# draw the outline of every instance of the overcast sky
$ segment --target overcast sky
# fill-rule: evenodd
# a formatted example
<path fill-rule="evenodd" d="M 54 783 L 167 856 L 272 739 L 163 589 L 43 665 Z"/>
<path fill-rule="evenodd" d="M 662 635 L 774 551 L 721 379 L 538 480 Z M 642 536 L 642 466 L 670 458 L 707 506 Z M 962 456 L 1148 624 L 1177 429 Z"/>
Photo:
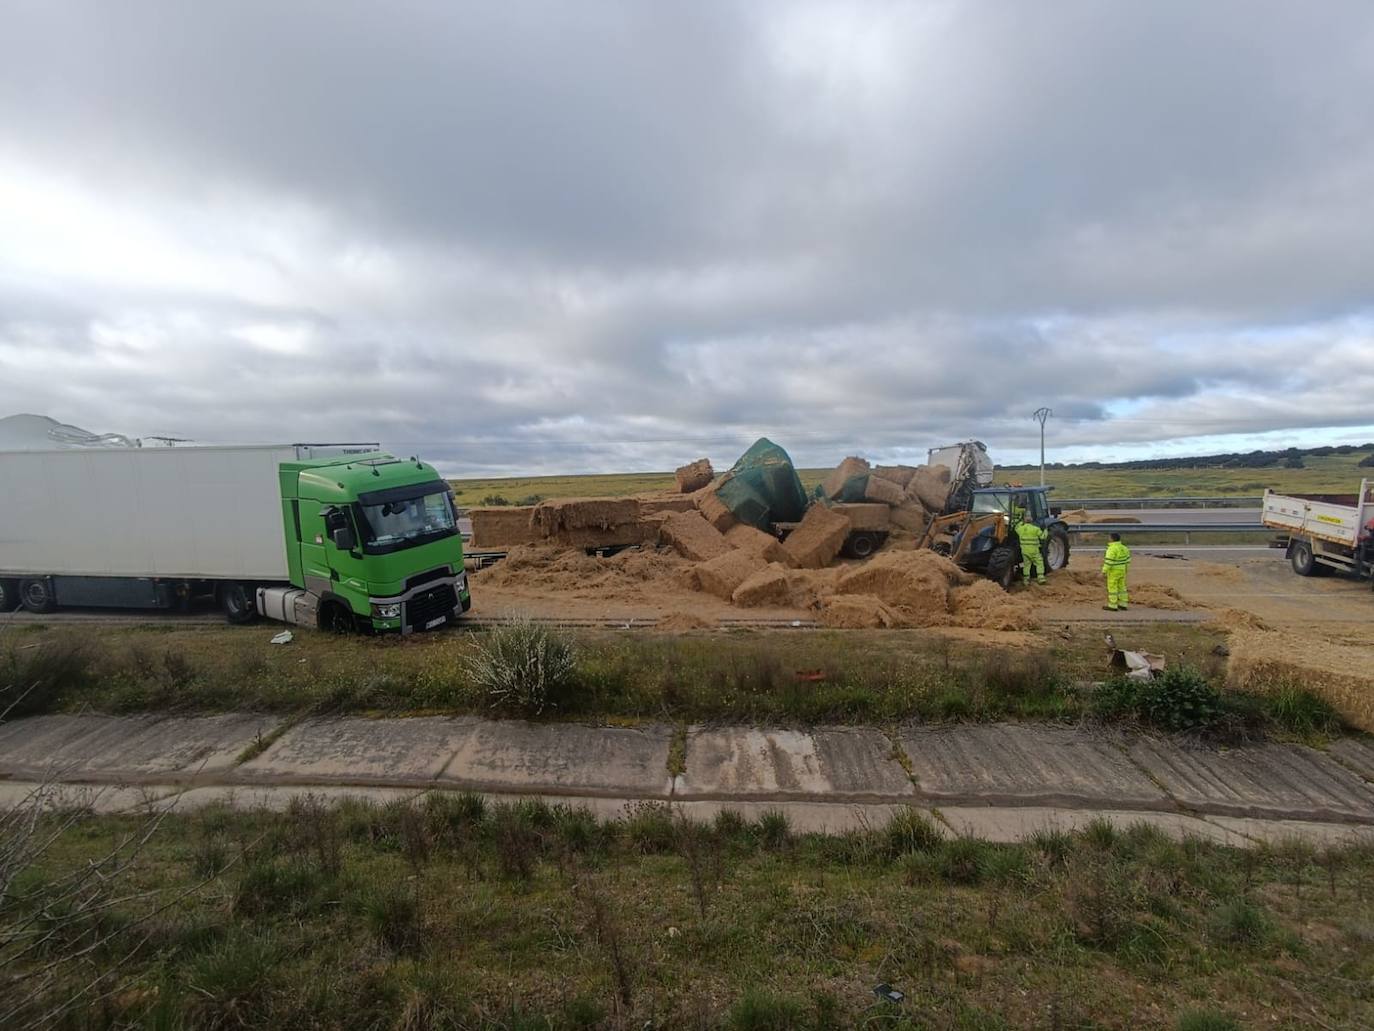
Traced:
<path fill-rule="evenodd" d="M 464 474 L 669 468 L 704 453 L 727 465 L 759 433 L 776 439 L 803 465 L 832 463 L 848 452 L 892 460 L 959 437 L 980 436 L 1002 461 L 1028 458 L 1037 441 L 1031 410 L 1049 404 L 1051 459 L 1106 458 L 1374 438 L 1374 6 L 1369 0 L 863 3 L 335 2 L 0 0 L 0 413 L 34 411 L 96 430 L 220 440 L 376 439 Z"/>

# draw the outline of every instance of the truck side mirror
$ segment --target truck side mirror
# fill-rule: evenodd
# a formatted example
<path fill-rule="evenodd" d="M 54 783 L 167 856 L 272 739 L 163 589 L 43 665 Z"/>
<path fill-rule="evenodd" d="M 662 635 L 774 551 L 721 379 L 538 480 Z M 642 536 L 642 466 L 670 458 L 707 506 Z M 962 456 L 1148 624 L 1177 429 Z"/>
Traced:
<path fill-rule="evenodd" d="M 331 539 L 337 549 L 344 551 L 351 551 L 355 548 L 356 543 L 352 529 L 346 526 L 333 529 L 331 532 Z"/>

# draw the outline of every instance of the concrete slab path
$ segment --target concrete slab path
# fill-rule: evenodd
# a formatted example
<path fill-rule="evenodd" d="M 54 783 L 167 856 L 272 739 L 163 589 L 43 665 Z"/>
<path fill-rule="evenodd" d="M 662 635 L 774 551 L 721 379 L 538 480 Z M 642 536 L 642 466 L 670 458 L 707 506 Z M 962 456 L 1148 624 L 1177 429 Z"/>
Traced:
<path fill-rule="evenodd" d="M 1230 749 L 1191 746 L 1175 740 L 1048 725 L 1016 724 L 906 727 L 891 735 L 877 728 L 611 727 L 445 717 L 311 719 L 289 726 L 272 717 L 236 714 L 205 717 L 42 716 L 0 725 L 0 806 L 18 806 L 40 789 L 47 805 L 83 805 L 100 811 L 135 812 L 154 804 L 196 807 L 216 803 L 281 808 L 300 795 L 405 803 L 433 790 L 474 790 L 502 799 L 539 797 L 617 817 L 636 805 L 667 804 L 687 818 L 708 819 L 728 808 L 752 818 L 773 807 L 786 811 L 797 829 L 848 829 L 881 826 L 902 806 L 925 810 L 949 832 L 1009 841 L 1043 827 L 1076 828 L 1097 817 L 1121 826 L 1143 821 L 1170 834 L 1244 843 L 1296 835 L 1315 842 L 1374 840 L 1374 751 L 1367 739 L 1341 739 L 1328 752 L 1282 743 Z"/>

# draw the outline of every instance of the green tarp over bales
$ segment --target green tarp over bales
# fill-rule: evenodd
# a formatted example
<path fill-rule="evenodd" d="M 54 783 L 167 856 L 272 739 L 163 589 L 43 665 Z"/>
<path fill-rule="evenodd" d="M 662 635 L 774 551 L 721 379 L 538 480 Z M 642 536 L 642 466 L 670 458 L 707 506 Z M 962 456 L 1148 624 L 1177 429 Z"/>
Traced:
<path fill-rule="evenodd" d="M 742 455 L 729 472 L 725 481 L 716 491 L 717 496 L 740 522 L 768 531 L 770 523 L 799 521 L 803 516 L 808 500 L 799 477 L 786 451 L 766 438 L 760 438 Z"/>

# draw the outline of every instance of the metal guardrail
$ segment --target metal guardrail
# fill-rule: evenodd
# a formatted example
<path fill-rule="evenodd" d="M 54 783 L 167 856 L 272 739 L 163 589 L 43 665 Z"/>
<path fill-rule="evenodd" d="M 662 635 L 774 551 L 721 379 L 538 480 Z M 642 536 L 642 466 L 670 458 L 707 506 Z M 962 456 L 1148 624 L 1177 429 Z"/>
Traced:
<path fill-rule="evenodd" d="M 1062 499 L 1051 496 L 1055 507 L 1092 509 L 1104 507 L 1163 508 L 1184 507 L 1207 508 L 1258 508 L 1262 503 L 1262 497 L 1225 496 L 1221 497 L 1159 497 Z"/>
<path fill-rule="evenodd" d="M 1259 523 L 1169 523 L 1165 524 L 1147 523 L 1067 523 L 1067 530 L 1072 533 L 1108 533 L 1112 532 L 1136 534 L 1213 532 L 1232 533 L 1244 533 L 1264 532 L 1270 529 Z"/>

